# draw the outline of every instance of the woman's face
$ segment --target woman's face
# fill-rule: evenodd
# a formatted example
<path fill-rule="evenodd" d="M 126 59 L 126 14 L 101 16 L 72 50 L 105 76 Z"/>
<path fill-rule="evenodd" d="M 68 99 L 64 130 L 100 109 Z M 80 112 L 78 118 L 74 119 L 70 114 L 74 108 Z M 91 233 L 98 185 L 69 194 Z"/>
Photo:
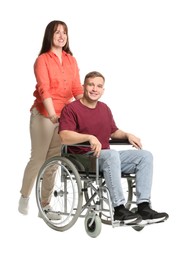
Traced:
<path fill-rule="evenodd" d="M 61 49 L 66 45 L 67 41 L 67 34 L 65 29 L 63 25 L 59 24 L 56 31 L 54 32 L 52 46 L 54 48 L 61 48 Z"/>

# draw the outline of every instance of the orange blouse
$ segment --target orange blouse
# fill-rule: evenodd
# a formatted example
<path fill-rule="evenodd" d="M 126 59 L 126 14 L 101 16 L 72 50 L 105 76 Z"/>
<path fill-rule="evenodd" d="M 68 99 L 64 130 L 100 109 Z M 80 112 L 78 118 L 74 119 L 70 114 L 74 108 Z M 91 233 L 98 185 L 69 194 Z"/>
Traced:
<path fill-rule="evenodd" d="M 40 114 L 45 116 L 49 116 L 47 112 L 42 101 L 47 98 L 52 98 L 56 114 L 60 116 L 61 111 L 66 104 L 71 102 L 73 98 L 78 95 L 83 94 L 83 88 L 80 81 L 79 71 L 77 63 L 75 58 L 69 54 L 64 51 L 62 53 L 62 65 L 57 56 L 53 52 L 49 51 L 49 52 L 41 54 L 36 60 L 34 66 L 34 71 L 37 83 L 36 85 L 36 89 L 33 94 L 35 96 L 35 100 L 31 108 L 36 107 Z"/>

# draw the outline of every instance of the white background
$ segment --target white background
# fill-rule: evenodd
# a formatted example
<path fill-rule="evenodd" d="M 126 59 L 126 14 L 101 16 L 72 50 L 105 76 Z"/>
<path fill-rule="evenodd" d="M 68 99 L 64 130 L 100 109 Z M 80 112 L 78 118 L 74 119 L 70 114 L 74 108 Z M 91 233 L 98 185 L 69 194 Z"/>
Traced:
<path fill-rule="evenodd" d="M 73 1 L 51 0 L 26 1 L 20 0 L 7 0 L 0 3 L 0 15 L 1 83 L 0 97 L 1 127 L 0 143 L 1 147 L 1 182 L 0 186 L 1 200 L 0 218 L 1 222 L 1 253 L 4 259 L 65 259 L 85 258 L 124 259 L 182 259 L 183 253 L 182 247 L 183 227 L 183 141 L 183 97 L 182 93 L 184 64 L 184 12 L 183 1 L 175 0 L 139 0 L 95 0 L 91 1 L 83 0 Z M 70 47 L 78 62 L 82 82 L 85 74 L 92 70 L 98 70 L 103 73 L 106 78 L 106 90 L 102 99 L 111 107 L 116 121 L 119 127 L 126 131 L 132 132 L 141 138 L 144 148 L 152 151 L 154 158 L 154 177 L 152 195 L 153 209 L 167 211 L 170 216 L 169 220 L 163 224 L 151 225 L 138 232 L 130 228 L 115 228 L 103 225 L 101 234 L 95 239 L 90 238 L 85 232 L 83 219 L 79 219 L 71 229 L 62 233 L 50 229 L 37 215 L 37 209 L 34 189 L 31 197 L 30 214 L 26 217 L 19 214 L 17 210 L 20 188 L 24 169 L 30 154 L 29 121 L 29 110 L 33 100 L 32 94 L 35 86 L 35 80 L 33 72 L 33 64 L 41 47 L 45 27 L 50 21 L 57 19 L 67 22 L 69 29 Z"/>

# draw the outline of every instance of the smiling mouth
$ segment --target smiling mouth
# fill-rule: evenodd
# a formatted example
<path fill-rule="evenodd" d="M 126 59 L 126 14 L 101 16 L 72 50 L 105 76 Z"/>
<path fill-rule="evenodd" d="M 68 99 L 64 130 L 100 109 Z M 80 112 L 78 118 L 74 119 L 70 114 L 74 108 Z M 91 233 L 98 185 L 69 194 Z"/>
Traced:
<path fill-rule="evenodd" d="M 98 97 L 98 94 L 94 93 L 90 93 L 90 95 L 94 97 Z"/>

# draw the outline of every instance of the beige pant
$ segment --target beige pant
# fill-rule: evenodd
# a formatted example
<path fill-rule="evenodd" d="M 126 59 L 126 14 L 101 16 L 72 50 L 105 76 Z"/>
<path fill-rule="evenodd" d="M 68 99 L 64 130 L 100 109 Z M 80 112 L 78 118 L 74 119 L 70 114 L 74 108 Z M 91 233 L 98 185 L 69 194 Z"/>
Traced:
<path fill-rule="evenodd" d="M 22 185 L 20 192 L 25 197 L 29 197 L 33 188 L 36 178 L 41 167 L 46 160 L 54 156 L 60 155 L 61 151 L 61 147 L 60 138 L 58 132 L 58 124 L 54 124 L 47 118 L 39 114 L 39 112 L 34 108 L 31 113 L 30 122 L 31 149 L 31 156 L 29 161 L 25 169 L 23 178 Z M 44 204 L 47 204 L 47 200 L 49 203 L 49 197 L 52 189 L 54 178 L 54 174 L 48 172 L 48 178 L 45 178 L 43 182 L 42 198 L 44 198 Z"/>

